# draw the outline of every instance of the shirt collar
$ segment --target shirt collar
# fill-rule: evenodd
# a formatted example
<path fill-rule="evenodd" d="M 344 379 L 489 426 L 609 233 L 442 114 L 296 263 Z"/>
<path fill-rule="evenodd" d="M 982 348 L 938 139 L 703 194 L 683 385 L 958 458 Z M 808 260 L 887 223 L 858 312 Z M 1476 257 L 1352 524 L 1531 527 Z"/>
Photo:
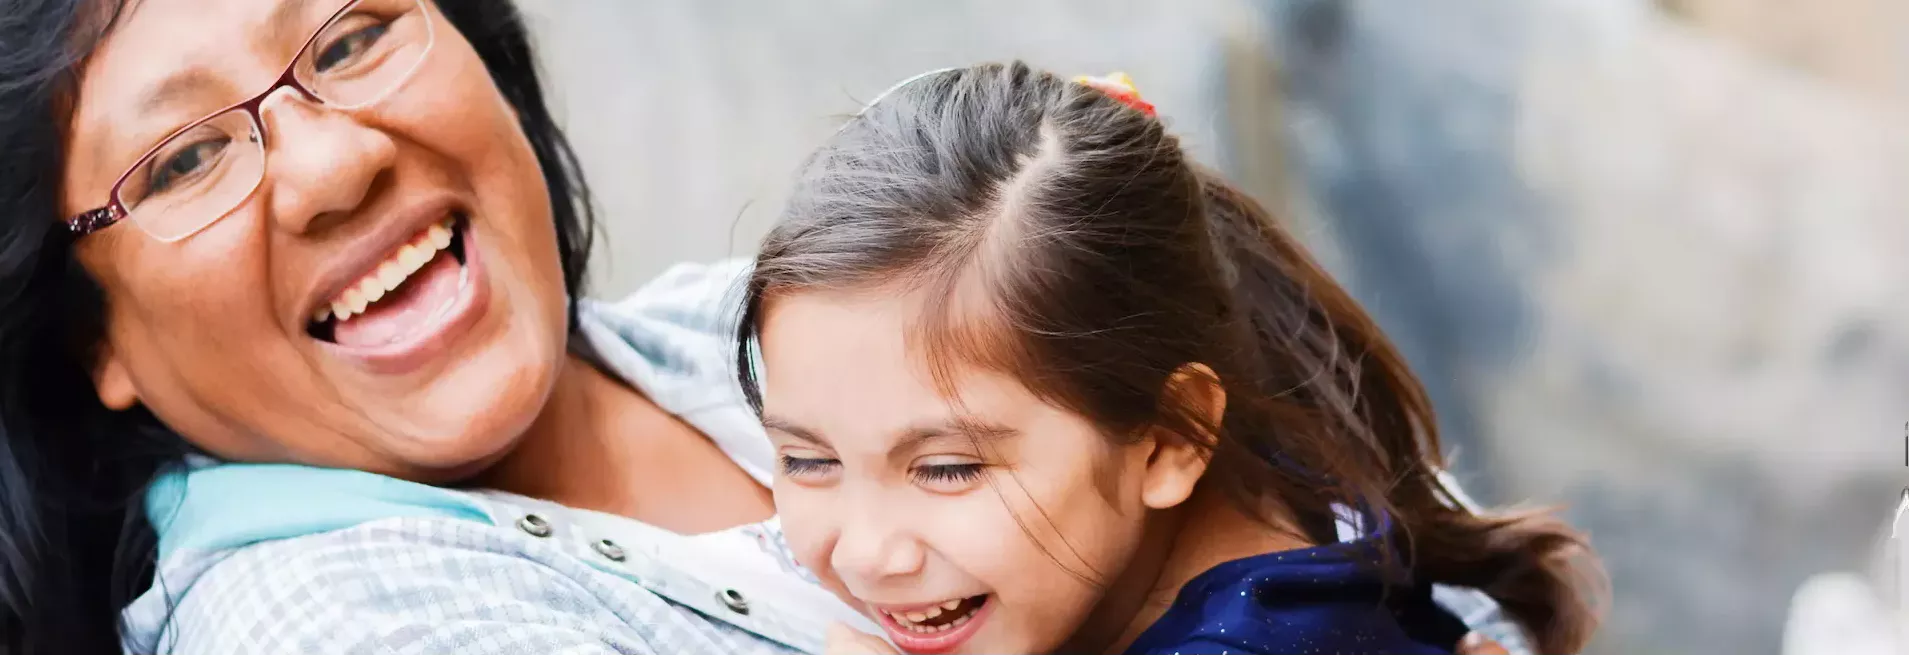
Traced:
<path fill-rule="evenodd" d="M 336 530 L 379 519 L 399 517 L 449 518 L 491 523 L 489 515 L 477 501 L 457 492 L 367 472 L 280 464 L 217 463 L 205 458 L 194 458 L 185 470 L 160 475 L 146 495 L 146 513 L 159 535 L 159 554 L 162 559 L 176 552 L 225 550 L 260 542 Z"/>

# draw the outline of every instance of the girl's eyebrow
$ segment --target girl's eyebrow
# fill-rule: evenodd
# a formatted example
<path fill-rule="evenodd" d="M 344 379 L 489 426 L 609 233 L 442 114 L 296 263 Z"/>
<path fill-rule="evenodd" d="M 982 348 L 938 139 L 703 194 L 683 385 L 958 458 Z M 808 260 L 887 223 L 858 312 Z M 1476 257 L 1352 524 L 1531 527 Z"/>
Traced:
<path fill-rule="evenodd" d="M 820 446 L 827 447 L 831 445 L 818 434 L 791 421 L 773 415 L 765 414 L 761 417 L 761 423 L 766 430 L 772 430 L 781 432 L 803 441 Z"/>
<path fill-rule="evenodd" d="M 919 447 L 926 442 L 935 439 L 954 437 L 964 437 L 980 442 L 991 442 L 1011 437 L 1020 433 L 1014 428 L 969 417 L 957 417 L 942 421 L 912 426 L 902 432 L 900 440 L 892 452 L 905 453 Z"/>
<path fill-rule="evenodd" d="M 954 418 L 946 420 L 915 425 L 902 430 L 899 441 L 890 452 L 899 453 L 908 452 L 931 440 L 954 437 L 966 437 L 982 442 L 991 442 L 1020 434 L 1016 429 L 1007 426 L 971 418 Z M 784 418 L 765 413 L 760 420 L 765 429 L 781 432 L 795 438 L 818 446 L 829 447 L 829 442 L 818 433 Z"/>
<path fill-rule="evenodd" d="M 1021 432 L 1012 428 L 966 416 L 958 416 L 930 424 L 919 424 L 901 432 L 901 438 L 889 452 L 891 456 L 905 457 L 936 439 L 950 439 L 954 437 L 961 439 L 972 439 L 977 446 L 1014 436 Z"/>

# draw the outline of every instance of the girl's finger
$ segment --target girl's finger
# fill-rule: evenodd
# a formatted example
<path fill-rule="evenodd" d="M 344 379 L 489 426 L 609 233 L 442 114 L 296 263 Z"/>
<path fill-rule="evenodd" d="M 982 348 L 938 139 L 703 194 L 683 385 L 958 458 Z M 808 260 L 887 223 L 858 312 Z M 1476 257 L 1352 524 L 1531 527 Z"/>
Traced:
<path fill-rule="evenodd" d="M 1509 655 L 1509 651 L 1497 642 L 1486 637 L 1480 633 L 1474 632 L 1468 634 L 1459 642 L 1457 651 L 1459 655 Z"/>
<path fill-rule="evenodd" d="M 900 655 L 897 651 L 886 642 L 875 636 L 859 632 L 837 622 L 829 627 L 825 655 Z"/>

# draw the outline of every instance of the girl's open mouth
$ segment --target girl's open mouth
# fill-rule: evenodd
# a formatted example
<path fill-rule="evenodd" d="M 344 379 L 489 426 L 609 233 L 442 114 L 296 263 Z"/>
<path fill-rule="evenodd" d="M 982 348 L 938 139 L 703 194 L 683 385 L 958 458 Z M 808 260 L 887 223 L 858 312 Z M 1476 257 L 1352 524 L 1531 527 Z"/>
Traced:
<path fill-rule="evenodd" d="M 893 642 L 903 650 L 923 655 L 933 655 L 952 652 L 972 636 L 992 607 L 989 595 L 984 594 L 926 606 L 902 609 L 898 608 L 874 608 L 879 622 L 885 628 Z"/>

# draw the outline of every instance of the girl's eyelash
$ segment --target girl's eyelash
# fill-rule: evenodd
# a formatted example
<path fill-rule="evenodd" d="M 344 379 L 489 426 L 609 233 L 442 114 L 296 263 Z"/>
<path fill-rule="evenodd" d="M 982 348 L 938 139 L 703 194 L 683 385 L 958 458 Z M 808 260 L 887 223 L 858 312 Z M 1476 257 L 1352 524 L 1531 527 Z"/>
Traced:
<path fill-rule="evenodd" d="M 828 459 L 799 458 L 786 455 L 781 455 L 780 460 L 781 467 L 786 474 L 793 475 L 800 475 L 821 472 L 830 467 L 839 466 L 839 461 Z"/>
<path fill-rule="evenodd" d="M 975 463 L 967 464 L 944 464 L 919 466 L 914 469 L 914 474 L 919 482 L 970 482 L 982 476 L 984 465 Z"/>

